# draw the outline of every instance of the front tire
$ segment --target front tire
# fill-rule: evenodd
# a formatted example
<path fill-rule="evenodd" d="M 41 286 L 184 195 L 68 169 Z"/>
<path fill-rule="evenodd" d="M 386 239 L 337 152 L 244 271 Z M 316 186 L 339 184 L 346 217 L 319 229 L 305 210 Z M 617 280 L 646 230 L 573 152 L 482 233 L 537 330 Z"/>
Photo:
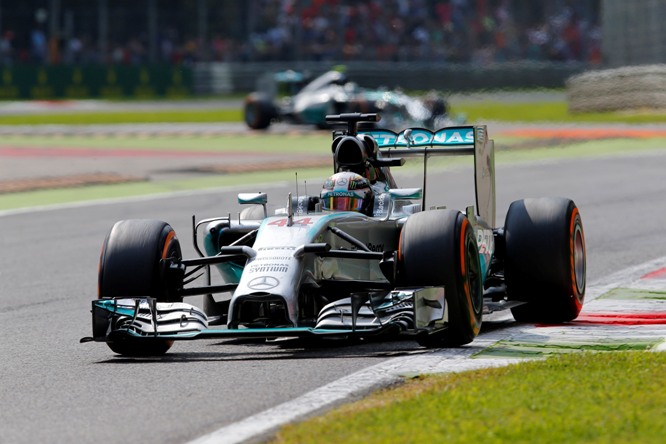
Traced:
<path fill-rule="evenodd" d="M 161 260 L 170 258 L 178 260 L 182 259 L 180 244 L 172 227 L 164 222 L 156 220 L 124 220 L 116 223 L 108 233 L 103 245 L 100 259 L 98 281 L 99 297 L 153 297 L 159 302 L 183 302 L 178 292 L 180 286 L 167 278 Z M 167 352 L 174 341 L 144 341 L 124 338 L 106 343 L 116 353 L 129 356 L 149 356 L 162 355 Z"/>
<path fill-rule="evenodd" d="M 545 322 L 560 323 L 570 321 L 576 318 L 583 306 L 586 281 L 586 255 L 583 226 L 580 214 L 574 202 L 564 198 L 538 198 L 514 201 L 507 212 L 504 230 L 506 247 L 505 276 L 508 296 L 512 300 L 523 301 L 528 303 L 512 308 L 512 312 L 516 321 L 527 322 Z"/>
<path fill-rule="evenodd" d="M 270 125 L 272 119 L 276 117 L 276 113 L 275 106 L 269 98 L 264 94 L 256 92 L 246 96 L 244 108 L 244 119 L 248 127 L 252 129 L 259 130 L 267 129 Z"/>
<path fill-rule="evenodd" d="M 446 329 L 417 338 L 420 345 L 428 347 L 459 346 L 472 342 L 480 330 L 482 321 L 483 299 L 483 286 L 478 249 L 473 229 L 466 216 L 459 212 L 451 210 L 433 210 L 411 215 L 401 231 L 399 255 L 399 274 L 398 281 L 400 286 L 444 286 L 448 310 L 449 323 Z"/>

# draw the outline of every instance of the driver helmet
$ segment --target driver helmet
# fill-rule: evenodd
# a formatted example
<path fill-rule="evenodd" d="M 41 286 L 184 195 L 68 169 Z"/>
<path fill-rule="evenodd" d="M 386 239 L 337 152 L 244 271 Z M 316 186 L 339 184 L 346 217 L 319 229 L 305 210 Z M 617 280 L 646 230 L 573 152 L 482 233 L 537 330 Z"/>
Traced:
<path fill-rule="evenodd" d="M 322 209 L 326 211 L 354 211 L 368 214 L 372 207 L 372 202 L 373 194 L 369 182 L 361 175 L 351 172 L 339 172 L 328 178 L 324 185 L 320 196 L 322 204 Z"/>

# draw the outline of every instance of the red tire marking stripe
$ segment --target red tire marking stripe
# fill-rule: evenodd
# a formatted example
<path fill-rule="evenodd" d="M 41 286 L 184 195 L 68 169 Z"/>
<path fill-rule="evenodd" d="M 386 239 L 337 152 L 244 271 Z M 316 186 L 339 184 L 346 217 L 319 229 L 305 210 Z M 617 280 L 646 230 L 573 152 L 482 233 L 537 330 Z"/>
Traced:
<path fill-rule="evenodd" d="M 468 223 L 468 219 L 464 217 L 461 229 L 460 248 L 461 270 L 464 278 L 466 270 L 465 265 L 465 238 L 466 228 Z"/>
<path fill-rule="evenodd" d="M 175 236 L 175 231 L 170 231 L 166 239 L 163 249 L 162 255 L 162 259 L 168 258 L 167 257 L 168 251 L 170 244 Z"/>
<path fill-rule="evenodd" d="M 573 295 L 576 295 L 575 302 L 579 310 L 582 306 L 582 304 L 577 296 L 579 294 L 578 290 L 576 277 L 575 272 L 575 230 L 574 232 L 576 218 L 579 214 L 578 208 L 575 206 L 571 216 L 570 225 L 570 255 L 571 277 Z M 585 247 L 584 234 L 581 228 L 581 233 L 583 248 L 583 255 L 585 258 Z"/>
<path fill-rule="evenodd" d="M 470 320 L 470 325 L 472 325 L 477 334 L 479 329 L 474 314 L 474 305 L 472 301 L 470 285 L 468 281 L 465 277 L 466 273 L 466 256 L 465 252 L 466 236 L 466 230 L 469 223 L 468 219 L 464 218 L 461 228 L 460 249 L 460 259 L 462 275 L 464 284 L 463 285 L 468 305 L 470 308 L 469 312 Z"/>

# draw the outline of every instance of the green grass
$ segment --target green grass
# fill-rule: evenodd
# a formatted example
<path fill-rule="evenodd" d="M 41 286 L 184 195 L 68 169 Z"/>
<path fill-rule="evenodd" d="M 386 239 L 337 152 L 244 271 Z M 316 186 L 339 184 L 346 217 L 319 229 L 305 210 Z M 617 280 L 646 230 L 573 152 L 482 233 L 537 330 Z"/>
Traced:
<path fill-rule="evenodd" d="M 469 122 L 498 121 L 537 122 L 568 122 L 572 123 L 591 122 L 616 123 L 659 123 L 666 122 L 666 112 L 649 111 L 632 113 L 620 112 L 588 113 L 571 114 L 568 111 L 566 102 L 545 102 L 523 103 L 499 102 L 461 102 L 452 104 L 452 112 L 465 114 Z"/>
<path fill-rule="evenodd" d="M 65 125 L 76 124 L 80 125 L 101 124 L 156 123 L 181 123 L 192 122 L 196 123 L 219 122 L 242 122 L 242 111 L 238 109 L 205 109 L 201 110 L 177 110 L 123 111 L 105 112 L 95 111 L 87 112 L 28 114 L 24 115 L 0 115 L 0 125 L 46 125 L 61 124 Z"/>
<path fill-rule="evenodd" d="M 317 418 L 284 427 L 273 442 L 282 444 L 329 443 L 485 443 L 662 443 L 666 434 L 666 389 L 663 384 L 663 376 L 666 372 L 666 353 L 640 352 L 617 353 L 582 353 L 562 355 L 541 361 L 529 361 L 507 367 L 454 374 L 423 376 L 409 381 L 397 388 L 378 392 L 361 401 L 343 407 Z"/>

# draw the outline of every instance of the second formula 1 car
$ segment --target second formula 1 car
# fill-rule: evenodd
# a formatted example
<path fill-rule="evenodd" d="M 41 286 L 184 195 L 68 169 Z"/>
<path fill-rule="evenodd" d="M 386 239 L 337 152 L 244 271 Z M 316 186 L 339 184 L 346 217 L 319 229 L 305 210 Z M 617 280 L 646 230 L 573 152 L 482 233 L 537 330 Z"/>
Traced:
<path fill-rule="evenodd" d="M 399 90 L 361 88 L 354 82 L 350 81 L 345 73 L 339 71 L 331 70 L 304 84 L 302 88 L 295 86 L 304 83 L 304 74 L 292 71 L 280 72 L 273 75 L 273 83 L 291 85 L 293 94 L 277 99 L 275 95 L 275 86 L 271 86 L 272 81 L 262 90 L 254 92 L 247 96 L 244 103 L 244 120 L 250 129 L 266 129 L 274 122 L 280 121 L 295 124 L 313 125 L 322 129 L 331 127 L 326 119 L 326 115 L 352 112 L 381 113 L 383 128 L 402 129 L 408 126 L 418 126 L 432 129 L 455 123 L 460 124 L 465 120 L 460 116 L 455 117 L 455 121 L 450 117 L 448 103 L 440 94 L 432 92 L 423 97 L 413 97 Z"/>

